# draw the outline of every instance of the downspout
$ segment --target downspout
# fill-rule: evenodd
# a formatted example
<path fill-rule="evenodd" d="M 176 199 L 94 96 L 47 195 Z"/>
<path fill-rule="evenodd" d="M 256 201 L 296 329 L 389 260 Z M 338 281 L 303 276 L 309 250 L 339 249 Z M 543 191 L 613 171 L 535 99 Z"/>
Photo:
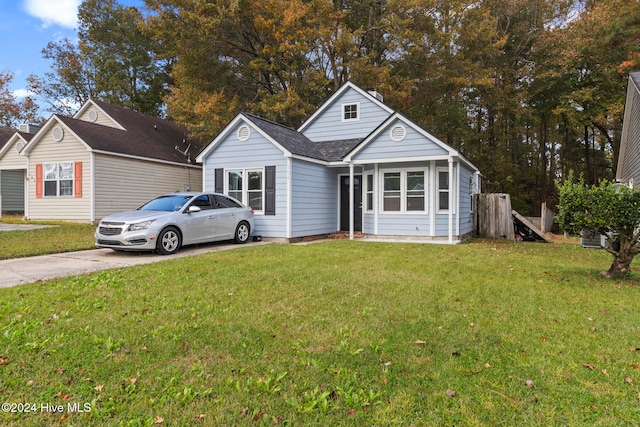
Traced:
<path fill-rule="evenodd" d="M 93 225 L 95 222 L 95 155 L 92 150 L 90 154 L 91 179 L 90 180 L 90 221 Z"/>
<path fill-rule="evenodd" d="M 379 182 L 379 164 L 375 162 L 374 166 L 373 187 L 373 198 L 374 220 L 374 235 L 378 235 L 379 231 L 378 229 L 379 215 L 379 204 L 378 200 Z"/>
<path fill-rule="evenodd" d="M 287 157 L 287 193 L 286 198 L 287 198 L 286 221 L 286 235 L 287 239 L 291 239 L 292 235 L 292 199 L 293 201 L 292 192 L 292 157 Z"/>
<path fill-rule="evenodd" d="M 349 167 L 349 236 L 350 240 L 354 240 L 354 201 L 354 166 L 353 162 L 350 162 Z"/>
<path fill-rule="evenodd" d="M 458 236 L 458 240 L 460 240 L 460 221 L 461 223 L 460 214 L 460 184 L 461 184 L 460 180 L 460 176 L 461 170 L 460 163 L 456 163 L 456 185 L 454 186 L 456 194 L 454 200 L 458 201 L 456 202 L 456 236 Z"/>
<path fill-rule="evenodd" d="M 454 167 L 453 158 L 449 158 L 448 165 L 449 186 L 448 199 L 448 203 L 449 207 L 448 212 L 448 237 L 449 243 L 453 243 L 453 227 L 454 205 L 454 194 L 455 190 L 454 179 Z"/>

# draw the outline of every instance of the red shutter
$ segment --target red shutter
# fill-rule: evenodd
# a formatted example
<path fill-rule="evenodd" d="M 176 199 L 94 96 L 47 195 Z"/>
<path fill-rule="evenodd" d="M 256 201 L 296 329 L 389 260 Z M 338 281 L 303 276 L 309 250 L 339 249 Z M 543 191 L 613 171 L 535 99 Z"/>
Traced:
<path fill-rule="evenodd" d="M 43 196 L 43 166 L 41 163 L 37 163 L 39 164 L 36 164 L 36 188 L 35 192 L 36 194 L 36 198 L 42 198 Z"/>
<path fill-rule="evenodd" d="M 83 197 L 82 196 L 82 162 L 75 162 L 74 165 L 74 197 L 79 198 Z"/>

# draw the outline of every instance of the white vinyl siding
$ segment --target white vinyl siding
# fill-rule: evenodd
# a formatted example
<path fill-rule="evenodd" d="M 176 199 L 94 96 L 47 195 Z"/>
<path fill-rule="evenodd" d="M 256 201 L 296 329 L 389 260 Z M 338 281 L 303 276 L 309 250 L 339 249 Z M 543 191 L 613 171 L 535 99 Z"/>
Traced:
<path fill-rule="evenodd" d="M 91 218 L 91 199 L 90 195 L 91 169 L 91 156 L 85 145 L 75 138 L 70 131 L 65 132 L 62 141 L 57 142 L 53 140 L 51 130 L 42 138 L 29 154 L 28 198 L 28 210 L 25 214 L 31 219 L 39 220 L 52 219 L 83 221 L 89 222 Z M 63 163 L 65 162 L 82 162 L 82 197 L 66 197 L 46 197 L 36 198 L 36 164 L 42 164 L 44 173 L 44 163 Z"/>
<path fill-rule="evenodd" d="M 9 169 L 26 169 L 27 167 L 28 158 L 19 154 L 16 150 L 16 145 L 19 141 L 19 143 L 26 144 L 21 138 L 17 141 L 12 142 L 10 147 L 6 147 L 6 150 L 4 154 L 0 159 L 0 170 Z"/>

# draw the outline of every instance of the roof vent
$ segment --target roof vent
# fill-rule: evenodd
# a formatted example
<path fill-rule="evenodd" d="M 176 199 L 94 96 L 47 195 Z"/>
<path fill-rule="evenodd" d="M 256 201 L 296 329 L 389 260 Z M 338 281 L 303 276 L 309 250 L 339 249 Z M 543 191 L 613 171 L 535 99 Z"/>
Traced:
<path fill-rule="evenodd" d="M 52 132 L 53 140 L 57 142 L 59 142 L 63 139 L 64 135 L 64 131 L 60 126 L 56 126 L 53 130 Z"/>
<path fill-rule="evenodd" d="M 250 136 L 251 132 L 249 127 L 245 125 L 244 125 L 239 128 L 238 127 L 237 135 L 238 139 L 243 142 L 248 140 Z"/>
<path fill-rule="evenodd" d="M 40 128 L 40 125 L 34 124 L 20 124 L 19 129 L 20 132 L 34 134 L 38 132 Z"/>
<path fill-rule="evenodd" d="M 373 89 L 368 89 L 367 91 L 369 94 L 370 95 L 376 99 L 381 102 L 383 102 L 383 96 L 375 90 Z"/>
<path fill-rule="evenodd" d="M 403 140 L 406 136 L 406 131 L 405 127 L 400 125 L 395 125 L 390 131 L 390 135 L 391 139 L 395 142 L 399 142 Z"/>
<path fill-rule="evenodd" d="M 88 114 L 88 118 L 90 122 L 96 122 L 98 118 L 98 112 L 95 110 L 91 110 Z"/>

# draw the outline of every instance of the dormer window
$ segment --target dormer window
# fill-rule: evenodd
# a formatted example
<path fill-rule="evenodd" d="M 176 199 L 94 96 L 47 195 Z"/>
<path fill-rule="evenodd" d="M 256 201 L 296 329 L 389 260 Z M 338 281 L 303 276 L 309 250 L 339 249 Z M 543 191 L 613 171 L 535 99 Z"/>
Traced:
<path fill-rule="evenodd" d="M 351 104 L 343 104 L 343 116 L 342 120 L 345 121 L 354 121 L 359 119 L 359 103 L 355 103 Z"/>

